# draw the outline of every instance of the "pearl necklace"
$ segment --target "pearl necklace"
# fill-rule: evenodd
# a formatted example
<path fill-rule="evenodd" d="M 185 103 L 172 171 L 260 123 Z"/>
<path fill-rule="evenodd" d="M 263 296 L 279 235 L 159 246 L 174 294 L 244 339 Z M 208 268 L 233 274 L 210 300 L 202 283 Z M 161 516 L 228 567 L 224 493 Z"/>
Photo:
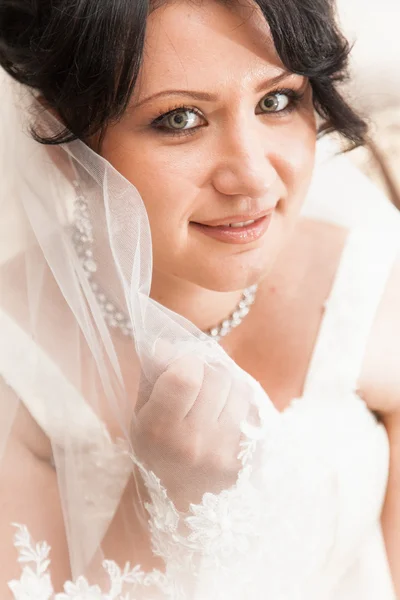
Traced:
<path fill-rule="evenodd" d="M 129 317 L 123 313 L 110 301 L 93 276 L 97 271 L 98 267 L 93 255 L 92 245 L 93 241 L 93 230 L 87 203 L 84 197 L 77 191 L 77 196 L 74 208 L 74 220 L 72 238 L 74 246 L 92 290 L 95 296 L 104 318 L 110 328 L 119 329 L 124 335 L 132 337 L 132 326 Z M 250 311 L 251 306 L 254 302 L 258 287 L 256 283 L 244 290 L 240 301 L 233 312 L 219 324 L 204 332 L 204 339 L 211 338 L 218 342 L 240 324 Z M 73 185 L 78 190 L 80 185 L 74 180 Z"/>

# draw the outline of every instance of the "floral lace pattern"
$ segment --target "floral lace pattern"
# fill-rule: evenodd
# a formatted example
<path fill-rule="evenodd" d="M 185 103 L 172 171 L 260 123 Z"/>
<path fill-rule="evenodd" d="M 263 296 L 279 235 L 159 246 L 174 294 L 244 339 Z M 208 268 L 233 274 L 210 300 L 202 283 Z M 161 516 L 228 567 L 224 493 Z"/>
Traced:
<path fill-rule="evenodd" d="M 146 576 L 139 566 L 131 568 L 128 562 L 122 571 L 113 561 L 104 561 L 103 566 L 109 577 L 110 584 L 108 593 L 103 594 L 98 585 L 90 585 L 84 577 L 78 577 L 76 582 L 65 582 L 64 587 L 64 592 L 55 595 L 48 570 L 50 563 L 49 557 L 50 549 L 49 545 L 45 542 L 34 544 L 26 526 L 15 524 L 17 531 L 14 538 L 14 546 L 19 549 L 19 563 L 26 563 L 19 581 L 14 580 L 9 582 L 9 586 L 16 600 L 75 600 L 130 600 L 131 596 L 123 593 L 123 588 L 127 586 L 131 588 L 146 584 Z"/>
<path fill-rule="evenodd" d="M 178 512 L 157 476 L 137 462 L 150 497 L 147 505 L 153 552 L 163 559 L 166 569 L 144 572 L 139 565 L 132 566 L 128 563 L 122 568 L 113 561 L 105 560 L 102 565 L 109 582 L 106 590 L 92 584 L 83 576 L 65 583 L 63 593 L 54 593 L 50 575 L 50 546 L 45 542 L 34 544 L 25 525 L 17 525 L 14 543 L 19 552 L 19 562 L 24 565 L 20 579 L 8 583 L 15 600 L 188 600 L 194 597 L 204 600 L 238 600 L 244 597 L 291 600 L 315 597 L 306 593 L 308 582 L 324 571 L 324 566 L 337 550 L 334 545 L 342 524 L 338 520 L 337 474 L 335 464 L 338 455 L 332 456 L 332 439 L 343 426 L 343 403 L 325 403 L 323 412 L 319 409 L 320 403 L 308 397 L 307 402 L 295 401 L 282 415 L 259 428 L 245 426 L 246 436 L 241 448 L 242 468 L 235 486 L 218 494 L 205 493 L 200 504 L 192 505 L 186 514 Z M 349 397 L 346 402 L 346 419 L 351 423 L 344 428 L 343 439 L 344 447 L 348 448 L 355 431 L 359 439 L 368 439 L 369 453 L 373 454 L 381 442 L 382 431 L 359 397 Z M 361 444 L 360 457 L 366 467 L 359 475 L 360 490 L 377 483 L 371 480 L 371 463 L 361 457 L 367 444 Z M 371 502 L 354 533 L 361 538 L 368 519 L 376 519 L 380 508 Z M 319 429 L 315 430 L 316 416 L 320 410 Z M 316 446 L 321 454 L 316 456 Z"/>
<path fill-rule="evenodd" d="M 53 588 L 49 571 L 50 563 L 50 547 L 46 542 L 34 543 L 25 525 L 14 524 L 17 529 L 14 539 L 14 545 L 19 551 L 19 562 L 25 565 L 19 580 L 12 580 L 8 584 L 16 600 L 135 600 L 142 597 L 145 589 L 146 598 L 155 598 L 188 599 L 189 589 L 199 574 L 200 560 L 206 560 L 202 568 L 223 567 L 226 558 L 237 552 L 243 556 L 249 550 L 251 536 L 259 536 L 251 516 L 258 514 L 260 509 L 257 496 L 248 484 L 251 467 L 245 465 L 250 461 L 262 428 L 247 427 L 247 435 L 253 433 L 254 439 L 245 438 L 241 445 L 240 458 L 243 466 L 235 486 L 217 495 L 206 493 L 200 505 L 191 505 L 188 515 L 180 515 L 155 474 L 146 470 L 134 456 L 131 457 L 139 468 L 151 499 L 146 505 L 154 553 L 163 557 L 165 564 L 165 573 L 155 570 L 149 573 L 144 573 L 138 565 L 132 568 L 128 562 L 122 570 L 114 561 L 107 560 L 102 563 L 109 578 L 109 590 L 103 593 L 98 585 L 90 585 L 86 578 L 81 576 L 74 582 L 69 581 L 64 584 L 64 592 L 55 594 Z M 180 583 L 176 575 L 186 572 Z"/>

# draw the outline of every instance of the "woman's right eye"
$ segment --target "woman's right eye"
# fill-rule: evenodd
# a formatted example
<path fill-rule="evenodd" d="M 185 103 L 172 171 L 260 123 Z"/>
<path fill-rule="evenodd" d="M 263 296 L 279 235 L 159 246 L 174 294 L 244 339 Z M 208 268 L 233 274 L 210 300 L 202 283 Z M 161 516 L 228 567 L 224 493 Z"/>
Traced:
<path fill-rule="evenodd" d="M 178 133 L 195 129 L 204 124 L 204 119 L 196 109 L 180 108 L 162 115 L 152 122 L 152 126 L 165 132 Z"/>

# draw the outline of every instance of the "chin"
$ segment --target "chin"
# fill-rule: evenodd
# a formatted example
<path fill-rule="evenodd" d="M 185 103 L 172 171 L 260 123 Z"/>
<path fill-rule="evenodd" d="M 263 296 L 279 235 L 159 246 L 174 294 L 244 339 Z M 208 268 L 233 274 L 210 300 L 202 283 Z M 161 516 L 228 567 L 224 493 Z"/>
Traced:
<path fill-rule="evenodd" d="M 242 264 L 228 265 L 229 260 L 227 260 L 225 265 L 217 265 L 211 269 L 209 264 L 207 268 L 194 269 L 187 275 L 186 279 L 202 288 L 214 291 L 223 292 L 232 292 L 242 290 L 252 285 L 257 284 L 267 275 L 271 267 L 258 261 L 256 263 L 246 264 L 243 260 Z"/>
<path fill-rule="evenodd" d="M 184 278 L 189 281 L 205 289 L 223 292 L 230 292 L 242 290 L 263 280 L 271 272 L 282 249 L 285 245 L 292 228 L 292 223 L 282 223 L 282 220 L 275 217 L 267 233 L 262 238 L 253 244 L 239 246 L 235 245 L 209 243 L 193 247 L 185 256 L 184 263 Z"/>

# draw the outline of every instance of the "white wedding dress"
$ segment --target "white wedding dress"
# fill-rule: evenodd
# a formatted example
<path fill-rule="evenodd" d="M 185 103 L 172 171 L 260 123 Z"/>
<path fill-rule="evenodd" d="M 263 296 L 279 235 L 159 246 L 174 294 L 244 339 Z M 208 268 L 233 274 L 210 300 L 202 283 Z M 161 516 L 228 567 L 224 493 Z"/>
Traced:
<path fill-rule="evenodd" d="M 380 525 L 380 517 L 388 476 L 389 450 L 386 431 L 356 393 L 356 386 L 369 333 L 397 251 L 397 240 L 384 232 L 380 237 L 361 226 L 350 231 L 324 315 L 302 398 L 295 399 L 281 415 L 270 406 L 269 440 L 263 473 L 264 497 L 263 522 L 252 523 L 251 487 L 244 479 L 238 483 L 227 504 L 227 495 L 206 494 L 201 504 L 192 506 L 191 515 L 183 517 L 174 512 L 158 479 L 154 477 L 151 482 L 153 507 L 148 508 L 152 535 L 165 561 L 165 573 L 144 574 L 140 570 L 127 571 L 111 562 L 105 564 L 112 586 L 101 590 L 82 577 L 66 584 L 64 593 L 53 596 L 51 581 L 51 550 L 47 545 L 35 546 L 29 534 L 30 523 L 20 524 L 14 539 L 25 565 L 20 580 L 8 583 L 16 600 L 80 599 L 133 600 L 137 597 L 201 600 L 224 599 L 223 575 L 217 570 L 223 544 L 228 547 L 235 569 L 229 572 L 229 598 L 258 600 L 395 600 Z M 42 413 L 43 399 L 53 397 L 55 391 L 71 386 L 57 367 L 7 313 L 0 311 L 0 374 L 16 393 L 48 436 L 61 442 L 63 433 L 56 421 L 53 429 Z M 92 485 L 96 497 L 91 500 L 102 504 L 98 519 L 109 523 L 126 481 L 124 462 L 116 453 L 103 425 L 72 387 L 68 392 L 72 401 L 62 425 L 73 429 L 77 438 L 90 438 L 93 450 L 106 466 L 104 488 Z M 184 569 L 186 576 L 192 567 L 191 557 L 202 553 L 220 578 L 213 594 L 202 595 L 200 588 L 194 597 L 185 596 L 175 583 Z M 191 555 L 182 536 L 174 535 L 184 517 L 191 532 Z M 81 523 L 83 535 L 90 536 L 90 523 Z M 42 364 L 43 378 L 30 376 Z M 110 482 L 115 493 L 104 499 L 104 489 L 110 490 Z M 148 595 L 135 595 L 144 586 L 149 587 Z M 42 387 L 36 387 L 39 380 L 48 382 Z M 248 549 L 261 548 L 254 556 Z"/>

